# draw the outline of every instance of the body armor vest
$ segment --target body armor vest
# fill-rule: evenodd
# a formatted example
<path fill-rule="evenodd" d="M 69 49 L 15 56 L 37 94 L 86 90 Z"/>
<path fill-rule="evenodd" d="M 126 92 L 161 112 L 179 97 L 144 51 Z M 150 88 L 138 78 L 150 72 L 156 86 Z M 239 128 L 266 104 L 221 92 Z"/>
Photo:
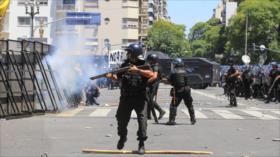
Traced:
<path fill-rule="evenodd" d="M 147 78 L 144 77 L 139 74 L 133 74 L 128 72 L 124 72 L 126 73 L 121 74 L 121 95 L 126 96 L 136 96 L 145 95 L 146 87 Z M 143 63 L 145 62 L 140 62 L 135 65 L 137 66 L 145 64 Z M 129 63 L 124 63 L 122 66 L 122 67 L 129 66 Z"/>
<path fill-rule="evenodd" d="M 187 86 L 187 80 L 186 71 L 185 73 L 184 69 L 180 69 L 182 70 L 177 70 L 173 73 L 171 75 L 170 81 L 172 86 L 176 87 L 174 88 L 179 88 Z"/>

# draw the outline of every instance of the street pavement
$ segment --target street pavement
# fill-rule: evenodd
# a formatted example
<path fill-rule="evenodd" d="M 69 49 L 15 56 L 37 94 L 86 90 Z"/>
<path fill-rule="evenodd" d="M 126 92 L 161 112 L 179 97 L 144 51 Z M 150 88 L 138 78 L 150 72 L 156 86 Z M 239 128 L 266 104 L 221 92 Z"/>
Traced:
<path fill-rule="evenodd" d="M 146 150 L 187 150 L 210 151 L 214 154 L 201 156 L 226 157 L 280 157 L 280 103 L 275 103 L 265 104 L 262 100 L 238 98 L 238 107 L 229 107 L 229 101 L 223 94 L 223 89 L 216 87 L 209 87 L 204 90 L 192 90 L 197 121 L 196 125 L 190 125 L 189 115 L 186 108 L 182 102 L 178 109 L 178 114 L 176 120 L 179 125 L 173 126 L 164 125 L 168 118 L 169 104 L 171 99 L 169 95 L 170 86 L 161 84 L 157 97 L 157 101 L 167 113 L 160 122 L 160 124 L 155 124 L 153 120 L 148 121 L 148 138 L 146 145 Z M 105 149 L 116 149 L 116 144 L 118 140 L 115 115 L 119 99 L 119 89 L 112 90 L 102 89 L 99 100 L 102 106 L 80 106 L 77 108 L 70 108 L 59 113 L 8 120 L 0 119 L 0 157 L 28 156 L 41 157 L 39 156 L 58 157 L 65 156 L 69 157 L 90 156 L 139 156 L 135 154 L 131 155 L 85 154 L 81 152 L 83 148 Z M 138 144 L 136 140 L 137 122 L 135 113 L 133 111 L 131 120 L 129 124 L 128 140 L 124 149 L 129 150 L 136 150 Z M 145 154 L 145 156 L 176 156 L 174 155 L 151 155 Z M 187 155 L 190 156 L 200 156 L 198 155 Z M 180 156 L 188 156 L 186 155 L 177 155 Z"/>

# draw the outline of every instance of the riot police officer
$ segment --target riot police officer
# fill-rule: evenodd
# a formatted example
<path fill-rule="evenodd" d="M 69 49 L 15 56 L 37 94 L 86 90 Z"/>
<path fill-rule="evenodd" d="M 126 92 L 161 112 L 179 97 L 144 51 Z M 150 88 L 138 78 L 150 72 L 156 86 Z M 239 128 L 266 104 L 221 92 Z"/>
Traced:
<path fill-rule="evenodd" d="M 272 97 L 275 97 L 276 100 L 278 98 L 277 91 L 277 87 L 276 89 L 278 82 L 279 84 L 279 80 L 275 80 L 277 77 L 278 76 L 280 75 L 280 71 L 278 70 L 278 66 L 276 62 L 272 62 L 272 64 L 271 62 L 272 68 L 269 74 L 270 80 L 270 87 L 268 92 L 268 96 L 266 102 L 264 103 L 268 103 L 270 102 Z"/>
<path fill-rule="evenodd" d="M 117 75 L 113 75 L 109 73 L 106 77 L 111 78 L 120 82 L 120 91 L 121 93 L 119 105 L 117 110 L 116 117 L 118 125 L 118 134 L 120 137 L 117 146 L 118 149 L 123 149 L 124 145 L 127 140 L 127 135 L 128 131 L 127 128 L 130 118 L 132 110 L 136 110 L 135 111 L 137 115 L 138 124 L 137 139 L 139 141 L 138 154 L 144 154 L 145 150 L 144 146 L 144 142 L 147 138 L 147 132 L 146 134 L 147 126 L 147 110 L 146 95 L 146 91 L 147 83 L 148 79 L 154 76 L 153 70 L 143 70 L 136 67 L 136 66 L 140 66 L 145 64 L 143 56 L 143 48 L 141 44 L 131 44 L 126 48 L 127 54 L 127 59 L 120 65 L 123 67 L 132 66 L 129 70 L 125 72 L 119 73 Z"/>
<path fill-rule="evenodd" d="M 246 100 L 251 97 L 251 86 L 250 86 L 253 81 L 251 76 L 251 72 L 250 72 L 251 70 L 249 65 L 247 65 L 246 64 L 245 69 L 242 73 L 241 78 L 242 76 L 242 80 L 243 88 L 244 96 Z"/>
<path fill-rule="evenodd" d="M 149 118 L 151 110 L 154 108 L 159 111 L 159 115 L 158 119 L 161 119 L 164 115 L 166 113 L 158 104 L 154 99 L 157 93 L 161 79 L 161 71 L 158 62 L 158 56 L 155 54 L 149 54 L 146 59 L 148 63 L 149 65 L 150 63 L 151 68 L 155 74 L 154 77 L 150 78 L 148 81 L 147 97 L 148 101 L 148 118 Z"/>
<path fill-rule="evenodd" d="M 191 124 L 193 125 L 196 123 L 195 112 L 192 104 L 193 100 L 191 96 L 191 90 L 189 86 L 188 85 L 187 74 L 185 68 L 184 62 L 181 58 L 177 58 L 173 60 L 172 65 L 173 67 L 170 75 L 169 76 L 168 81 L 173 87 L 170 92 L 170 94 L 172 98 L 172 100 L 170 104 L 170 110 L 169 121 L 165 124 L 170 125 L 176 125 L 175 121 L 177 112 L 177 108 L 182 100 L 183 99 L 185 104 L 188 109 L 190 117 Z"/>
<path fill-rule="evenodd" d="M 238 80 L 239 75 L 239 71 L 235 69 L 233 65 L 234 65 L 233 62 L 233 58 L 229 58 L 228 62 L 230 66 L 230 67 L 227 72 L 226 80 L 227 88 L 227 94 L 229 95 L 230 101 L 230 106 L 234 106 L 235 107 L 237 106 L 236 95 L 236 84 Z"/>

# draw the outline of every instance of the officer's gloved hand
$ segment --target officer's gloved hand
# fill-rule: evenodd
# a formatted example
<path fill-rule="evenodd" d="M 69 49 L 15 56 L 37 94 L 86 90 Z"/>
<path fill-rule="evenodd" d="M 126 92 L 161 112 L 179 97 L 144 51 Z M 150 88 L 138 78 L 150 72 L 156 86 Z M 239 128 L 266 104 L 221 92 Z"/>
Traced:
<path fill-rule="evenodd" d="M 107 78 L 111 78 L 109 79 L 113 78 L 113 74 L 112 73 L 108 73 L 104 76 Z"/>
<path fill-rule="evenodd" d="M 140 69 L 139 69 L 134 65 L 131 67 L 130 68 L 128 71 L 132 73 L 139 73 Z"/>

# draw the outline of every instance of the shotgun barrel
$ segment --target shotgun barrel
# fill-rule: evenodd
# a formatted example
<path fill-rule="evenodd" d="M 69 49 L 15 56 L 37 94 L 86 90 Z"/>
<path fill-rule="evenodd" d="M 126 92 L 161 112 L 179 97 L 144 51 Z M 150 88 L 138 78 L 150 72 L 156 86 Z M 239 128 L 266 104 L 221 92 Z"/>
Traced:
<path fill-rule="evenodd" d="M 119 68 L 115 70 L 114 70 L 101 74 L 91 77 L 89 78 L 92 80 L 93 80 L 104 77 L 109 73 L 118 74 L 116 73 L 124 72 L 130 69 L 132 67 L 130 66 L 126 66 L 128 67 Z M 146 65 L 136 66 L 136 67 L 140 69 L 147 69 L 151 66 L 144 64 Z"/>

